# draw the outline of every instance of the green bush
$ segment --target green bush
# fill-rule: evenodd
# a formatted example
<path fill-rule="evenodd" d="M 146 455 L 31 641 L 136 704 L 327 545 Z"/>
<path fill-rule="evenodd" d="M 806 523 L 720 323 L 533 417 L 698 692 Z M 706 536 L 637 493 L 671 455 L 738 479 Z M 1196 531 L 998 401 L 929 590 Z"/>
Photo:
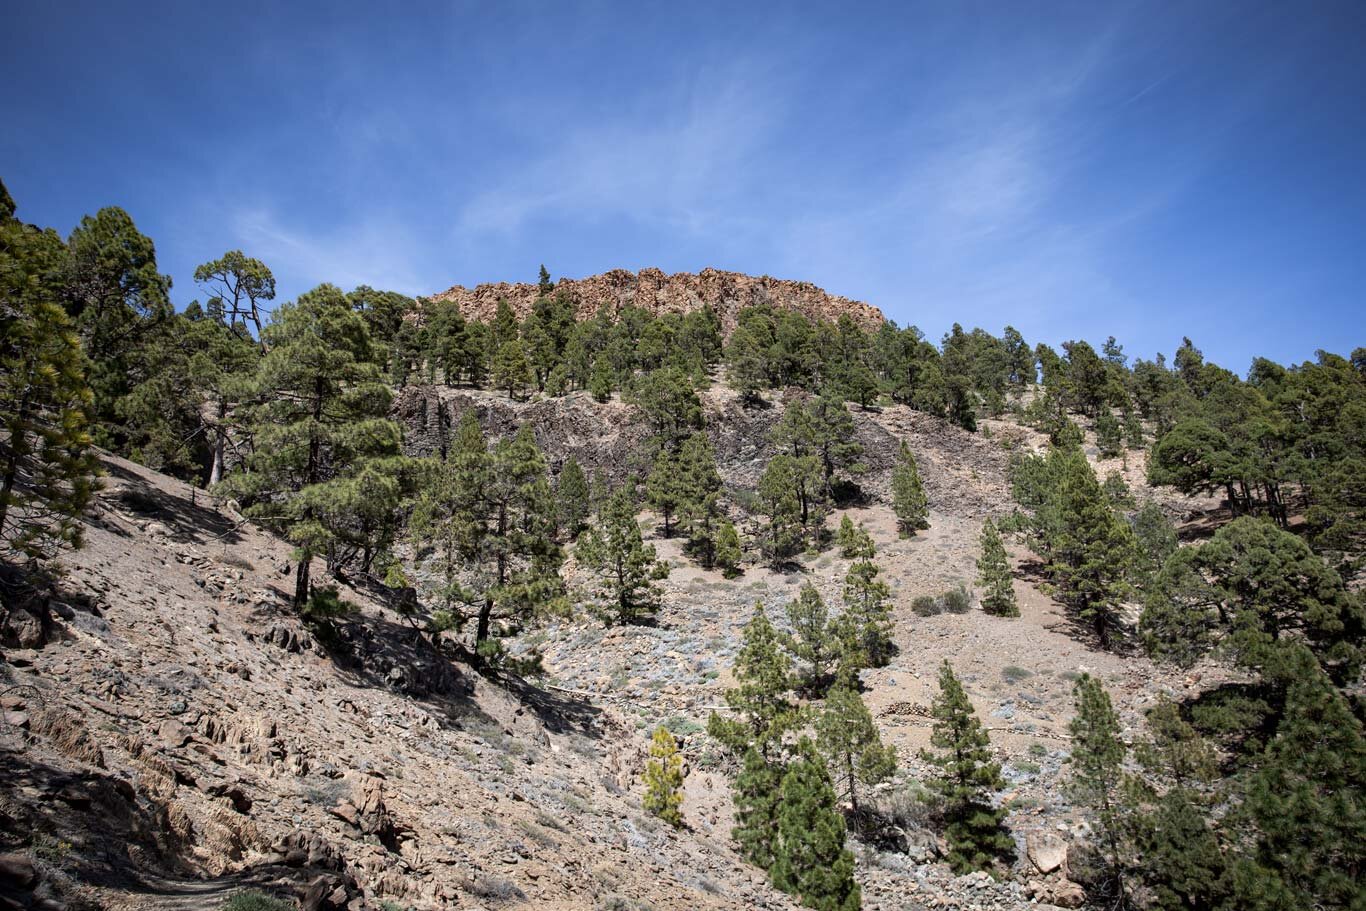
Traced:
<path fill-rule="evenodd" d="M 963 614 L 969 612 L 972 600 L 971 594 L 961 582 L 957 587 L 944 593 L 940 598 L 944 611 L 955 614 Z"/>
<path fill-rule="evenodd" d="M 933 616 L 942 612 L 942 608 L 938 599 L 932 596 L 926 595 L 922 595 L 914 599 L 912 603 L 912 610 L 916 615 L 924 617 Z"/>
<path fill-rule="evenodd" d="M 223 911 L 294 911 L 295 906 L 257 891 L 237 892 L 227 900 L 223 906 Z"/>
<path fill-rule="evenodd" d="M 1010 665 L 1003 668 L 1002 673 L 1003 678 L 1008 682 L 1015 683 L 1033 676 L 1033 672 L 1017 666 Z"/>

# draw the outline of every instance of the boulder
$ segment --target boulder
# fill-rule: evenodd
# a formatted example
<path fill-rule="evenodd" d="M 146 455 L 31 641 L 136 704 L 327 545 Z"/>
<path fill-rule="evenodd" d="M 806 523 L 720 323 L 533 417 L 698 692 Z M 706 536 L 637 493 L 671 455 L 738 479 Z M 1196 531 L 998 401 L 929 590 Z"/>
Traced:
<path fill-rule="evenodd" d="M 1066 841 L 1054 834 L 1042 831 L 1035 831 L 1028 834 L 1026 838 L 1026 850 L 1030 861 L 1040 873 L 1047 874 L 1063 868 L 1067 859 L 1068 846 Z"/>

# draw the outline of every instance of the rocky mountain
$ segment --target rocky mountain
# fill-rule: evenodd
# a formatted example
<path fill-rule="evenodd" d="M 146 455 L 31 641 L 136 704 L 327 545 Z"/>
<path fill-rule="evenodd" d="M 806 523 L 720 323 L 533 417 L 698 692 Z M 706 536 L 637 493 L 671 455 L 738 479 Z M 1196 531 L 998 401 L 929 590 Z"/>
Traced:
<path fill-rule="evenodd" d="M 806 555 L 784 571 L 750 565 L 738 580 L 698 567 L 646 517 L 646 537 L 672 565 L 658 624 L 609 627 L 587 610 L 522 634 L 509 648 L 544 653 L 548 677 L 525 684 L 495 684 L 449 660 L 369 582 L 339 579 L 340 595 L 358 609 L 329 638 L 309 629 L 287 605 L 292 549 L 200 491 L 122 459 L 105 457 L 105 487 L 86 521 L 87 546 L 68 555 L 62 588 L 39 603 L 5 602 L 0 659 L 0 831 L 26 833 L 27 854 L 0 857 L 0 908 L 220 911 L 231 894 L 248 888 L 332 911 L 541 908 L 565 911 L 796 907 L 738 855 L 730 837 L 730 770 L 701 730 L 728 685 L 742 627 L 759 600 L 783 626 L 782 608 L 808 580 L 836 605 L 849 562 L 833 552 Z M 865 451 L 864 500 L 844 510 L 872 534 L 893 595 L 897 658 L 863 677 L 867 702 L 904 772 L 873 798 L 902 826 L 892 843 L 858 845 L 858 876 L 868 911 L 1016 911 L 1078 904 L 1081 890 L 1067 878 L 1068 848 L 1085 826 L 1064 792 L 1071 679 L 1084 670 L 1105 677 L 1131 732 L 1160 693 L 1192 692 L 1200 677 L 1174 681 L 1145 660 L 1102 652 L 1073 636 L 1063 610 L 1025 569 L 1015 579 L 1023 616 L 1013 621 L 981 612 L 917 616 L 912 601 L 973 578 L 981 519 L 1010 510 L 1005 472 L 1010 450 L 1042 445 L 1036 432 L 998 421 L 974 436 L 923 414 L 892 408 L 853 414 Z M 953 877 L 906 795 L 923 775 L 936 668 L 947 657 L 958 669 L 1004 763 L 1018 860 L 1008 878 Z M 515 402 L 495 393 L 418 386 L 394 404 L 413 453 L 437 451 L 445 428 L 471 409 L 494 438 L 529 425 L 553 461 L 573 455 L 609 474 L 627 471 L 644 431 L 632 406 L 574 395 L 553 401 Z M 782 409 L 742 410 L 728 389 L 712 388 L 703 399 L 723 479 L 733 491 L 752 487 L 762 464 L 761 441 Z M 649 732 L 661 723 L 677 733 L 686 761 L 684 828 L 672 829 L 643 810 L 641 778 Z M 919 459 L 931 507 L 930 529 L 912 539 L 898 537 L 885 490 L 892 452 L 904 438 Z M 1142 484 L 1141 456 L 1097 465 Z M 579 570 L 571 558 L 564 573 L 572 589 Z"/>
<path fill-rule="evenodd" d="M 846 313 L 864 328 L 874 328 L 885 319 L 878 307 L 829 293 L 808 282 L 753 276 L 707 268 L 698 273 L 667 274 L 651 267 L 636 273 L 619 269 L 581 279 L 561 278 L 555 287 L 576 302 L 580 319 L 588 319 L 604 308 L 613 313 L 627 305 L 637 306 L 657 314 L 691 312 L 709 305 L 715 309 L 727 334 L 735 327 L 738 312 L 745 307 L 766 304 L 799 312 L 814 320 L 834 321 Z M 492 318 L 499 300 L 506 300 L 520 320 L 529 313 L 539 292 L 534 283 L 483 283 L 471 289 L 457 285 L 431 296 L 432 300 L 457 302 L 464 317 L 486 322 Z"/>

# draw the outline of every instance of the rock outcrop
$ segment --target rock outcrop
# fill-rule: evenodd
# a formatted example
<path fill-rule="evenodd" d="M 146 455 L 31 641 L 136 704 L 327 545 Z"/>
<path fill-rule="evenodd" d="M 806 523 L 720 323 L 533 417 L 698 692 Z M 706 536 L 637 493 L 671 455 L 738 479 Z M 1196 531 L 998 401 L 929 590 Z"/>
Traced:
<path fill-rule="evenodd" d="M 577 305 L 579 319 L 589 319 L 605 308 L 613 313 L 630 304 L 658 314 L 691 312 L 709 305 L 716 310 L 726 336 L 734 329 L 739 311 L 748 306 L 767 304 L 799 312 L 811 319 L 833 321 L 846 314 L 866 329 L 875 328 L 885 320 L 879 308 L 830 293 L 808 282 L 753 276 L 707 268 L 698 273 L 676 273 L 669 276 L 659 269 L 648 268 L 636 273 L 620 269 L 581 279 L 560 279 L 555 289 L 568 295 Z M 505 300 L 520 320 L 529 313 L 539 292 L 535 283 L 483 283 L 471 289 L 457 285 L 430 297 L 437 301 L 455 301 L 466 318 L 481 321 L 492 320 L 499 300 Z"/>

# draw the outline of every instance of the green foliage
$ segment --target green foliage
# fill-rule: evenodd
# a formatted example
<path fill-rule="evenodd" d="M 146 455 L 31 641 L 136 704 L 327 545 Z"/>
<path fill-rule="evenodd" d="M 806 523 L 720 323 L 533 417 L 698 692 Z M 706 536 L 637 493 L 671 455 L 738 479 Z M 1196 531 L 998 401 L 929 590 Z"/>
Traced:
<path fill-rule="evenodd" d="M 797 757 L 783 774 L 777 816 L 777 837 L 774 844 L 770 877 L 776 888 L 794 895 L 806 906 L 821 911 L 856 911 L 860 906 L 860 891 L 854 880 L 854 858 L 844 847 L 845 823 L 835 806 L 835 795 L 824 765 L 809 740 L 804 737 L 797 748 Z"/>
<path fill-rule="evenodd" d="M 235 893 L 225 901 L 222 907 L 222 911 L 292 911 L 295 905 L 256 891 L 244 891 Z"/>
<path fill-rule="evenodd" d="M 1133 577 L 1135 587 L 1146 595 L 1151 591 L 1164 564 L 1178 549 L 1179 544 L 1175 528 L 1160 507 L 1154 501 L 1148 501 L 1134 513 L 1131 520 L 1136 544 Z"/>
<path fill-rule="evenodd" d="M 928 501 L 919 476 L 917 464 L 904 440 L 899 444 L 898 459 L 892 473 L 892 487 L 893 509 L 898 521 L 898 526 L 904 535 L 912 535 L 917 530 L 928 528 Z"/>
<path fill-rule="evenodd" d="M 733 784 L 733 799 L 736 823 L 732 830 L 732 836 L 739 846 L 741 855 L 759 867 L 767 869 L 772 865 L 778 833 L 777 828 L 783 770 L 782 764 L 776 760 L 766 758 L 756 747 L 749 747 L 743 754 L 740 771 Z"/>
<path fill-rule="evenodd" d="M 861 657 L 861 662 L 871 667 L 883 667 L 889 662 L 896 649 L 892 639 L 891 601 L 890 588 L 879 577 L 881 568 L 869 558 L 852 564 L 845 578 L 843 589 L 844 616 L 851 625 L 853 638 Z"/>
<path fill-rule="evenodd" d="M 861 523 L 856 527 L 848 515 L 844 515 L 841 519 L 836 535 L 835 542 L 842 556 L 847 559 L 871 559 L 876 552 L 870 535 Z"/>
<path fill-rule="evenodd" d="M 1112 893 L 1123 896 L 1123 866 L 1125 862 L 1122 839 L 1124 812 L 1122 801 L 1122 770 L 1126 749 L 1120 737 L 1120 726 L 1109 697 L 1099 681 L 1084 673 L 1074 684 L 1075 716 L 1069 725 L 1072 741 L 1071 765 L 1073 773 L 1067 785 L 1072 797 L 1094 814 L 1103 845 L 1105 863 L 1115 887 Z"/>
<path fill-rule="evenodd" d="M 1049 530 L 1049 568 L 1062 597 L 1083 621 L 1090 624 L 1103 647 L 1108 648 L 1122 632 L 1120 617 L 1121 606 L 1131 591 L 1128 581 L 1134 557 L 1134 543 L 1132 530 L 1115 512 L 1082 452 L 1074 449 L 1064 454 L 1057 486 L 1051 493 L 1050 513 L 1056 520 Z"/>
<path fill-rule="evenodd" d="M 642 411 L 652 431 L 666 447 L 674 447 L 687 435 L 702 426 L 702 409 L 696 391 L 687 373 L 679 367 L 667 366 L 649 372 L 637 378 L 631 385 L 628 399 Z"/>
<path fill-rule="evenodd" d="M 629 624 L 652 618 L 660 605 L 662 590 L 655 582 L 668 577 L 669 569 L 667 562 L 657 560 L 655 547 L 644 545 L 635 513 L 635 505 L 628 490 L 624 488 L 614 493 L 602 508 L 598 523 L 581 537 L 575 552 L 580 564 L 594 570 L 599 578 L 594 593 L 617 622 Z"/>
<path fill-rule="evenodd" d="M 239 323 L 250 323 L 259 337 L 264 327 L 263 304 L 275 298 L 275 279 L 270 269 L 262 261 L 246 256 L 241 250 L 232 250 L 215 260 L 197 266 L 193 279 L 209 294 L 208 311 L 230 326 Z M 389 321 L 394 322 L 394 315 L 389 315 Z"/>
<path fill-rule="evenodd" d="M 863 448 L 856 438 L 853 420 L 840 398 L 827 394 L 807 400 L 795 398 L 787 403 L 782 417 L 770 433 L 770 440 L 777 451 L 789 453 L 794 459 L 814 459 L 820 467 L 820 488 L 817 494 L 822 501 L 833 499 L 837 485 L 852 484 L 852 478 L 863 472 L 863 466 L 857 461 Z"/>
<path fill-rule="evenodd" d="M 801 722 L 801 712 L 789 695 L 794 683 L 790 658 L 782 646 L 782 640 L 768 619 L 762 603 L 756 603 L 753 616 L 742 632 L 742 645 L 732 671 L 738 686 L 725 691 L 725 702 L 732 712 L 731 718 L 712 713 L 708 723 L 708 733 L 739 757 L 753 747 L 766 761 L 780 753 L 783 735 Z"/>
<path fill-rule="evenodd" d="M 944 592 L 939 598 L 939 603 L 944 611 L 955 614 L 964 614 L 969 612 L 971 608 L 971 593 L 963 583 L 959 582 L 952 588 Z"/>
<path fill-rule="evenodd" d="M 848 797 L 855 817 L 859 814 L 858 785 L 872 786 L 887 780 L 896 771 L 896 756 L 894 748 L 882 744 L 872 717 L 855 687 L 840 682 L 827 693 L 823 707 L 815 722 L 817 744 L 829 762 L 832 776 L 839 783 L 844 795 Z"/>
<path fill-rule="evenodd" d="M 930 742 L 940 753 L 922 752 L 922 758 L 940 770 L 929 782 L 930 789 L 943 801 L 942 815 L 949 848 L 948 862 L 959 874 L 986 868 L 1013 855 L 1014 843 L 1002 826 L 1007 811 L 991 807 L 991 795 L 1004 787 L 1000 766 L 991 756 L 989 738 L 949 663 L 945 661 L 939 673 L 939 692 L 933 701 L 932 712 L 935 721 Z"/>
<path fill-rule="evenodd" d="M 1175 551 L 1167 560 L 1148 599 L 1139 627 L 1151 654 L 1188 665 L 1218 643 L 1224 643 L 1236 659 L 1253 668 L 1265 667 L 1273 645 L 1288 636 L 1302 639 L 1338 681 L 1352 680 L 1362 664 L 1361 645 L 1366 616 L 1360 596 L 1348 591 L 1341 578 L 1299 538 L 1264 519 L 1243 517 L 1221 528 L 1206 544 Z"/>
<path fill-rule="evenodd" d="M 59 278 L 65 257 L 60 240 L 51 232 L 40 232 L 0 213 L 0 356 L 0 526 L 0 553 L 36 560 L 50 559 L 60 547 L 80 545 L 80 528 L 76 520 L 93 493 L 98 466 L 90 446 L 94 399 L 86 380 L 86 363 L 73 325 L 58 302 Z"/>
<path fill-rule="evenodd" d="M 918 616 L 925 617 L 938 615 L 943 612 L 943 608 L 938 598 L 931 595 L 921 595 L 912 600 L 912 611 Z"/>
<path fill-rule="evenodd" d="M 593 361 L 589 383 L 589 390 L 593 398 L 600 403 L 606 403 L 610 398 L 617 384 L 616 375 L 609 360 L 604 356 L 600 356 Z"/>
<path fill-rule="evenodd" d="M 710 440 L 704 432 L 697 431 L 682 442 L 677 460 L 680 483 L 679 511 L 681 524 L 688 537 L 687 550 L 705 568 L 710 568 L 719 563 L 720 535 L 723 524 L 720 502 L 722 486 Z M 737 552 L 739 544 L 738 537 L 726 544 L 735 548 L 727 553 L 728 565 L 732 567 L 738 562 Z"/>
<path fill-rule="evenodd" d="M 125 441 L 116 406 L 148 373 L 141 357 L 146 336 L 171 317 L 173 311 L 168 298 L 170 277 L 158 273 L 153 241 L 138 231 L 130 216 L 123 210 L 111 206 L 83 219 L 68 238 L 65 274 L 61 280 L 65 306 L 75 324 L 90 365 L 87 378 L 94 397 L 95 443 L 121 452 Z"/>
<path fill-rule="evenodd" d="M 473 411 L 465 411 L 445 462 L 439 465 L 415 505 L 409 529 L 417 545 L 436 549 L 444 585 L 438 593 L 453 630 L 469 619 L 476 619 L 475 649 L 498 657 L 494 637 L 514 633 L 536 618 L 564 610 L 564 586 L 559 574 L 564 555 L 554 539 L 554 504 L 544 459 L 527 426 L 490 449 Z"/>
<path fill-rule="evenodd" d="M 588 481 L 582 467 L 574 457 L 570 456 L 561 470 L 556 487 L 556 513 L 558 525 L 567 539 L 574 540 L 584 528 L 591 510 Z"/>
<path fill-rule="evenodd" d="M 1359 909 L 1363 897 L 1361 873 L 1366 867 L 1366 806 L 1360 798 L 1366 791 L 1366 742 L 1361 721 L 1305 648 L 1292 648 L 1288 663 L 1289 682 L 1283 720 L 1249 780 L 1244 801 L 1236 817 L 1251 823 L 1257 833 L 1255 845 L 1235 863 L 1232 875 L 1239 908 L 1259 909 L 1290 907 L 1337 909 Z"/>
<path fill-rule="evenodd" d="M 1013 587 L 1009 562 L 1001 537 L 994 523 L 987 519 L 983 525 L 981 536 L 981 554 L 977 562 L 978 574 L 978 586 L 984 591 L 981 599 L 984 612 L 998 616 L 1018 618 L 1019 612 Z"/>
<path fill-rule="evenodd" d="M 224 480 L 223 489 L 247 502 L 246 514 L 290 540 L 298 548 L 294 603 L 301 608 L 308 600 L 311 557 L 330 554 L 355 531 L 346 507 L 356 503 L 360 474 L 370 460 L 392 458 L 398 454 L 400 430 L 387 416 L 390 396 L 373 361 L 368 329 L 338 288 L 324 284 L 279 309 L 264 334 L 268 349 L 250 381 L 250 400 L 239 410 L 238 421 L 255 443 L 241 471 Z M 372 551 L 383 549 L 384 540 L 371 540 Z"/>
<path fill-rule="evenodd" d="M 758 495 L 766 520 L 762 527 L 759 544 L 761 552 L 771 566 L 780 566 L 800 551 L 805 541 L 806 528 L 813 518 L 811 498 L 818 482 L 816 463 L 810 457 L 798 458 L 782 453 L 771 459 L 760 480 Z"/>
<path fill-rule="evenodd" d="M 829 632 L 829 618 L 827 608 L 817 589 L 809 582 L 801 587 L 798 597 L 789 602 L 786 607 L 787 619 L 793 631 L 792 635 L 785 638 L 785 644 L 796 660 L 803 665 L 801 675 L 804 686 L 814 691 L 823 685 L 837 656 Z"/>
<path fill-rule="evenodd" d="M 739 537 L 734 525 L 728 521 L 722 521 L 718 526 L 717 531 L 714 558 L 714 563 L 722 569 L 724 575 L 729 579 L 739 575 L 741 571 L 740 566 L 743 554 Z"/>
<path fill-rule="evenodd" d="M 528 362 L 523 342 L 516 337 L 497 347 L 492 363 L 491 384 L 496 388 L 504 390 L 510 398 L 520 398 L 533 381 L 531 368 Z"/>
<path fill-rule="evenodd" d="M 648 760 L 643 774 L 646 791 L 643 801 L 644 810 L 677 828 L 683 825 L 681 812 L 683 775 L 682 768 L 683 761 L 673 736 L 667 728 L 660 726 L 654 732 Z"/>

